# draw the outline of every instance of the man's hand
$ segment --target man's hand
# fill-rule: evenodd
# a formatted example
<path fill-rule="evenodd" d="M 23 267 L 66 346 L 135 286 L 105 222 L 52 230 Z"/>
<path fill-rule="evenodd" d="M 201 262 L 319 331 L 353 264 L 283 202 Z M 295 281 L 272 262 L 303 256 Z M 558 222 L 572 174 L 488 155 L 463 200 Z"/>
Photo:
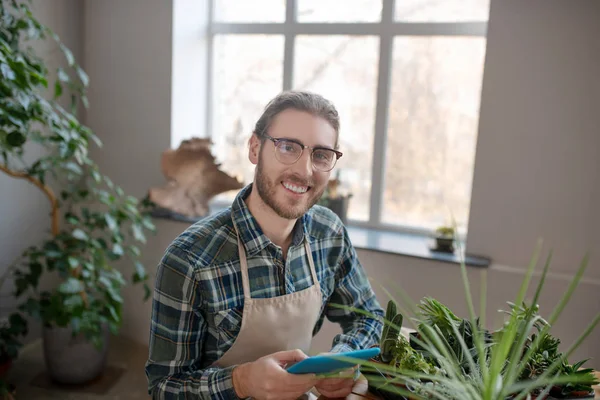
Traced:
<path fill-rule="evenodd" d="M 354 378 L 356 370 L 356 367 L 351 369 L 341 372 L 338 377 L 330 377 L 319 380 L 315 386 L 319 393 L 329 398 L 344 398 L 350 394 L 355 383 Z"/>
<path fill-rule="evenodd" d="M 251 397 L 260 400 L 295 400 L 303 394 L 311 389 L 319 380 L 314 374 L 290 374 L 282 367 L 286 364 L 297 362 L 309 357 L 300 350 L 293 350 L 275 353 L 261 358 L 255 361 L 237 366 L 233 370 L 233 383 L 234 389 L 239 398 L 244 398 Z"/>

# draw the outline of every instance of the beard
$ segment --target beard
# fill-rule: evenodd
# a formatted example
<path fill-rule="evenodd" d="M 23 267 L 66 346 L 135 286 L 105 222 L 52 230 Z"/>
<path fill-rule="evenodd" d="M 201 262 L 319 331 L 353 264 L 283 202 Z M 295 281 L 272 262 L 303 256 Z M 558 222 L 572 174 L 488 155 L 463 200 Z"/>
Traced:
<path fill-rule="evenodd" d="M 262 160 L 260 158 L 256 170 L 255 181 L 255 187 L 259 196 L 265 204 L 271 208 L 277 215 L 283 218 L 293 220 L 299 218 L 307 212 L 311 207 L 317 203 L 324 192 L 325 186 L 317 191 L 312 183 L 293 175 L 285 175 L 275 180 L 270 180 L 264 170 Z M 309 190 L 304 194 L 302 199 L 296 201 L 290 200 L 277 201 L 277 191 L 282 181 L 288 181 L 303 186 L 308 186 Z"/>

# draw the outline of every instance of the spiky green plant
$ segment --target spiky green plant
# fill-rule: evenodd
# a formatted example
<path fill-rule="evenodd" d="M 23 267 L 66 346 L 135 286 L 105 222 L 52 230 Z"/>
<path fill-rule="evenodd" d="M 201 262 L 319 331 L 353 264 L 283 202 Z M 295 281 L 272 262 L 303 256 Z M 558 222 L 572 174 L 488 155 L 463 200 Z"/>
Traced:
<path fill-rule="evenodd" d="M 466 400 L 521 400 L 529 398 L 533 394 L 543 397 L 553 389 L 560 388 L 565 394 L 577 390 L 589 390 L 597 382 L 589 370 L 576 371 L 582 364 L 571 365 L 566 361 L 595 328 L 600 320 L 600 313 L 594 318 L 586 329 L 564 354 L 558 353 L 558 341 L 548 334 L 551 326 L 557 321 L 580 281 L 588 264 L 588 256 L 584 258 L 572 281 L 548 319 L 542 318 L 539 314 L 538 301 L 550 266 L 551 253 L 546 262 L 530 306 L 525 303 L 525 297 L 541 251 L 541 243 L 535 251 L 515 300 L 502 327 L 494 332 L 485 332 L 486 284 L 486 272 L 482 273 L 480 316 L 476 316 L 465 264 L 461 262 L 461 272 L 470 318 L 461 320 L 442 304 L 427 297 L 418 307 L 402 290 L 398 290 L 405 315 L 413 315 L 408 320 L 413 323 L 418 334 L 411 338 L 420 347 L 423 359 L 436 367 L 435 373 L 402 362 L 384 363 L 355 361 L 361 364 L 362 371 L 368 376 L 369 385 L 391 393 L 406 396 L 412 399 Z M 399 348 L 403 349 L 404 342 L 399 338 Z"/>

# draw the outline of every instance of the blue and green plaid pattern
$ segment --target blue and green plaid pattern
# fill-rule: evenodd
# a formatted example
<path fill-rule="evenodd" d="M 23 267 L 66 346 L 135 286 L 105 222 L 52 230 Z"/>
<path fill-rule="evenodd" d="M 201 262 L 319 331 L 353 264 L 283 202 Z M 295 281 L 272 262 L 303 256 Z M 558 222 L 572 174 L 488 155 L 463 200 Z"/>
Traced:
<path fill-rule="evenodd" d="M 238 194 L 230 208 L 194 224 L 174 240 L 167 249 L 158 267 L 153 298 L 149 357 L 146 366 L 150 394 L 159 399 L 237 399 L 232 386 L 232 368 L 211 367 L 232 345 L 240 329 L 244 300 L 240 269 L 235 223 L 247 253 L 251 295 L 254 298 L 268 298 L 288 294 L 307 288 L 313 284 L 303 239 L 309 240 L 323 297 L 320 317 L 314 328 L 314 335 L 320 330 L 325 317 L 341 326 L 343 333 L 334 337 L 332 351 L 336 352 L 369 347 L 378 342 L 381 334 L 383 312 L 371 288 L 344 226 L 336 215 L 324 207 L 314 206 L 298 221 L 294 229 L 294 236 L 285 261 L 280 247 L 273 244 L 264 234 L 244 202 L 253 187 L 249 185 Z M 362 309 L 378 317 L 373 319 L 332 305 L 333 304 Z"/>

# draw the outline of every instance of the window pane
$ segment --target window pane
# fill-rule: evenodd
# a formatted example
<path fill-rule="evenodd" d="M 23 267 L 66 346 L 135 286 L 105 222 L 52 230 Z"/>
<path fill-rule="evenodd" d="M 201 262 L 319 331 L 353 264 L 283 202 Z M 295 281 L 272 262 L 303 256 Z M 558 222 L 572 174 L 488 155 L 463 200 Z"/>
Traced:
<path fill-rule="evenodd" d="M 445 22 L 488 21 L 489 7 L 490 0 L 399 0 L 395 2 L 395 18 L 397 21 L 428 22 Z"/>
<path fill-rule="evenodd" d="M 342 182 L 353 193 L 348 214 L 350 219 L 363 220 L 368 219 L 371 181 L 372 147 L 374 127 L 377 77 L 379 54 L 379 38 L 364 36 L 339 36 L 300 36 L 296 37 L 294 76 L 294 88 L 313 91 L 323 95 L 334 103 L 340 114 L 341 123 L 340 134 L 340 149 L 344 154 L 332 172 L 332 177 L 339 170 Z"/>
<path fill-rule="evenodd" d="M 381 0 L 298 0 L 297 21 L 302 22 L 376 22 L 381 21 L 381 14 L 382 4 Z"/>
<path fill-rule="evenodd" d="M 267 103 L 282 90 L 283 70 L 284 37 L 279 35 L 215 35 L 214 46 L 212 113 L 212 139 L 214 143 L 213 150 L 218 162 L 222 163 L 221 169 L 244 180 L 245 185 L 253 180 L 254 167 L 248 160 L 248 151 L 247 142 L 251 135 L 255 124 Z M 235 193 L 229 193 L 219 198 L 232 199 Z"/>
<path fill-rule="evenodd" d="M 467 227 L 476 139 L 485 46 L 485 38 L 398 38 L 394 42 L 392 81 L 387 146 L 384 204 L 381 217 L 383 221 L 408 226 L 434 228 L 441 224 L 450 223 L 450 211 L 463 232 Z"/>
<path fill-rule="evenodd" d="M 215 21 L 220 22 L 249 23 L 260 23 L 285 22 L 285 6 L 286 0 L 214 0 L 214 17 Z"/>

